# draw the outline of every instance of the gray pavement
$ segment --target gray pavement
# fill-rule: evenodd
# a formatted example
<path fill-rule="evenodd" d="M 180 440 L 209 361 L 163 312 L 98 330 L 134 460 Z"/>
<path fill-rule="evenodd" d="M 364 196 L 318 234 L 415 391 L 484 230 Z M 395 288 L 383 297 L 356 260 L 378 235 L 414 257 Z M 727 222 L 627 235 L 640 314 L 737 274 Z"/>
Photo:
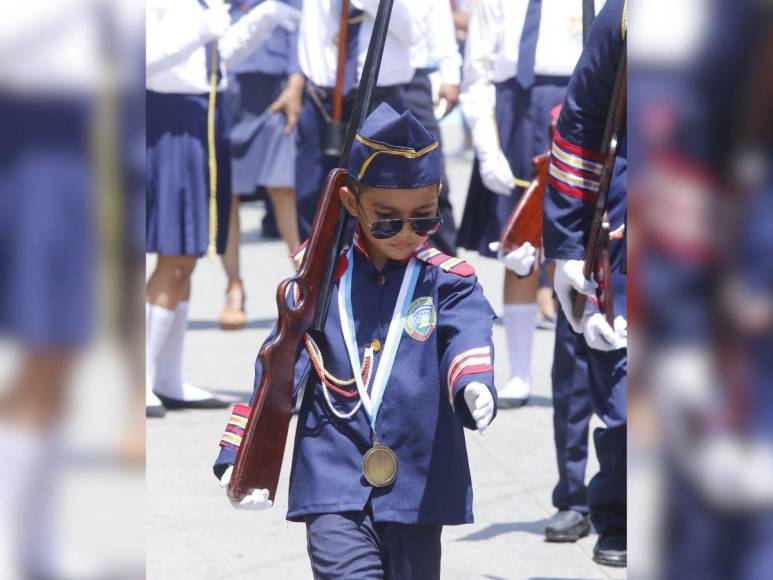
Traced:
<path fill-rule="evenodd" d="M 229 411 L 170 412 L 165 419 L 148 421 L 146 541 L 147 545 L 147 577 L 154 580 L 236 578 L 296 580 L 311 578 L 303 525 L 285 522 L 290 447 L 288 448 L 276 506 L 267 512 L 238 512 L 233 510 L 210 470 Z M 595 534 L 575 544 L 550 544 L 543 541 L 544 522 L 554 511 L 549 498 L 557 476 L 552 430 L 550 375 L 554 333 L 537 331 L 533 361 L 533 398 L 526 408 L 501 411 L 486 436 L 466 432 L 474 489 L 475 524 L 443 529 L 443 579 L 531 579 L 536 580 L 626 578 L 625 570 L 599 567 L 590 560 Z M 293 272 L 282 243 L 260 239 L 261 204 L 242 204 L 242 270 L 247 293 L 248 328 L 237 332 L 221 332 L 216 321 L 224 299 L 225 277 L 218 261 L 201 260 L 195 272 L 184 360 L 186 379 L 235 400 L 247 400 L 252 390 L 254 362 L 258 348 L 273 325 L 276 313 L 274 299 L 275 284 Z M 471 254 L 461 254 L 476 267 L 481 282 L 494 309 L 501 313 L 502 268 L 494 261 Z M 459 156 L 448 160 L 452 198 L 457 214 L 462 212 L 471 162 Z M 504 329 L 499 323 L 494 330 L 497 384 L 504 384 L 508 377 Z M 588 475 L 597 467 L 591 448 Z M 293 420 L 288 441 L 292 441 L 295 424 Z"/>

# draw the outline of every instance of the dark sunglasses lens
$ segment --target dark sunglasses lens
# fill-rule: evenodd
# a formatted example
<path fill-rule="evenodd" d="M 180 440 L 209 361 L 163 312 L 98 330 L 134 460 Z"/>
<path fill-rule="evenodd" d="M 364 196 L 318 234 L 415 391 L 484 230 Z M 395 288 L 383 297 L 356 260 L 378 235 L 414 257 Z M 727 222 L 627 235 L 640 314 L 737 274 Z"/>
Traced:
<path fill-rule="evenodd" d="M 441 222 L 441 217 L 435 217 L 433 218 L 424 218 L 415 220 L 411 223 L 413 231 L 420 236 L 430 235 L 439 229 Z"/>
<path fill-rule="evenodd" d="M 376 239 L 387 239 L 393 237 L 399 233 L 402 228 L 403 223 L 402 220 L 396 219 L 380 220 L 370 224 L 370 231 Z"/>

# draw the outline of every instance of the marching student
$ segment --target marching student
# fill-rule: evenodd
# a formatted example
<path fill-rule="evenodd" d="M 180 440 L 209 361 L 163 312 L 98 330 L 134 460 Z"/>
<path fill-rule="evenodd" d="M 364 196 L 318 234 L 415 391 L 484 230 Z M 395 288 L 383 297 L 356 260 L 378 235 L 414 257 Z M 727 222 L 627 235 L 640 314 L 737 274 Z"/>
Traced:
<path fill-rule="evenodd" d="M 225 68 L 248 56 L 278 25 L 291 30 L 297 25 L 299 14 L 293 7 L 271 0 L 267 0 L 232 26 L 227 5 L 209 6 L 202 1 L 151 0 L 147 3 L 146 94 L 147 135 L 146 188 L 146 252 L 158 254 L 157 264 L 146 286 L 146 415 L 162 416 L 167 408 L 213 408 L 227 405 L 207 391 L 184 381 L 182 377 L 182 356 L 190 289 L 190 278 L 198 258 L 206 252 L 222 254 L 225 249 L 231 192 L 230 157 L 223 93 L 226 86 Z"/>
<path fill-rule="evenodd" d="M 498 253 L 489 246 L 497 241 L 519 197 L 533 177 L 532 158 L 546 152 L 551 110 L 561 103 L 573 69 L 582 50 L 582 6 L 554 0 L 481 0 L 472 10 L 466 44 L 461 102 L 463 112 L 472 132 L 483 187 L 472 181 L 458 238 L 459 246 L 478 251 L 483 256 L 496 257 Z M 521 278 L 506 270 L 504 281 L 504 318 L 512 377 L 499 394 L 502 407 L 527 404 L 531 391 L 531 355 L 537 312 L 536 296 L 540 273 L 526 270 Z M 526 257 L 535 255 L 536 249 L 529 246 L 520 249 Z"/>
<path fill-rule="evenodd" d="M 330 170 L 338 166 L 339 156 L 325 154 L 326 134 L 330 129 L 337 69 L 341 2 L 331 2 L 327 0 L 305 0 L 299 32 L 299 63 L 306 80 L 304 101 L 298 125 L 298 142 L 296 172 L 296 206 L 300 240 L 308 238 L 323 184 Z M 413 2 L 409 0 L 395 0 L 393 6 L 377 84 L 372 101 L 373 108 L 384 101 L 400 112 L 405 108 L 402 98 L 403 86 L 413 78 L 410 50 L 416 39 L 416 33 L 411 15 Z M 348 123 L 380 0 L 352 0 L 348 19 L 345 67 L 343 81 L 343 100 L 342 123 Z"/>
<path fill-rule="evenodd" d="M 591 521 L 599 536 L 593 551 L 594 562 L 611 566 L 625 566 L 627 562 L 627 505 L 626 501 L 627 419 L 627 306 L 626 294 L 627 138 L 624 125 L 621 130 L 607 201 L 607 209 L 610 225 L 610 266 L 615 318 L 611 325 L 600 311 L 594 293 L 597 283 L 583 276 L 586 241 L 599 191 L 603 165 L 608 161 L 602 153 L 606 119 L 614 105 L 613 92 L 621 59 L 626 59 L 625 44 L 628 0 L 608 0 L 590 30 L 585 47 L 571 79 L 557 123 L 552 146 L 544 215 L 544 244 L 546 257 L 556 259 L 555 290 L 564 314 L 573 332 L 584 340 L 588 368 L 590 400 L 594 411 L 605 424 L 593 434 L 599 469 L 587 486 Z M 589 295 L 583 316 L 577 320 L 573 312 L 573 291 Z"/>
<path fill-rule="evenodd" d="M 440 253 L 426 241 L 442 224 L 437 211 L 442 160 L 438 142 L 409 111 L 399 114 L 383 103 L 365 120 L 353 143 L 349 165 L 350 183 L 339 191 L 344 206 L 358 223 L 351 247 L 341 256 L 329 311 L 320 341 L 307 336 L 306 347 L 298 358 L 296 378 L 309 373 L 300 409 L 292 463 L 287 520 L 305 522 L 313 577 L 324 579 L 377 577 L 439 579 L 441 526 L 472 523 L 472 488 L 463 427 L 485 431 L 496 413 L 496 391 L 494 387 L 492 329 L 495 316 L 469 263 Z M 224 487 L 229 481 L 249 407 L 237 405 L 227 428 L 214 469 Z M 255 490 L 234 505 L 245 510 L 271 508 L 267 490 Z M 263 368 L 257 362 L 255 385 L 259 384 Z"/>
<path fill-rule="evenodd" d="M 219 319 L 221 328 L 229 330 L 242 329 L 246 321 L 244 288 L 240 273 L 239 250 L 240 235 L 239 196 L 252 194 L 261 187 L 266 193 L 280 234 L 290 252 L 299 245 L 295 207 L 295 180 L 296 126 L 300 112 L 303 92 L 303 78 L 298 64 L 297 47 L 298 42 L 297 31 L 292 32 L 277 26 L 268 38 L 245 60 L 230 68 L 229 89 L 231 131 L 230 132 L 233 198 L 231 204 L 228 242 L 222 260 L 227 277 L 226 303 Z M 231 14 L 235 22 L 265 0 L 248 0 L 232 3 Z M 301 0 L 282 0 L 300 10 Z"/>

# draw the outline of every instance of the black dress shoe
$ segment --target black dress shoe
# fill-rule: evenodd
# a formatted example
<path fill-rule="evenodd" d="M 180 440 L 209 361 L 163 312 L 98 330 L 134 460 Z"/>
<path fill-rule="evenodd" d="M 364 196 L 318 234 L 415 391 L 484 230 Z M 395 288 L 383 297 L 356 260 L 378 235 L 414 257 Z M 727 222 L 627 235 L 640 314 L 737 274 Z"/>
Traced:
<path fill-rule="evenodd" d="M 166 408 L 162 405 L 146 405 L 146 418 L 160 418 L 164 417 L 166 413 Z"/>
<path fill-rule="evenodd" d="M 626 536 L 620 535 L 608 534 L 600 536 L 593 550 L 593 560 L 597 563 L 601 565 L 616 567 L 623 567 L 627 566 L 627 540 Z"/>
<path fill-rule="evenodd" d="M 560 510 L 550 518 L 545 528 L 545 539 L 549 542 L 574 542 L 589 534 L 590 530 L 590 525 L 588 516 L 579 512 L 571 510 Z"/>
<path fill-rule="evenodd" d="M 199 400 L 187 401 L 169 398 L 156 393 L 166 409 L 170 410 L 193 409 L 220 409 L 230 407 L 231 403 L 215 397 Z"/>

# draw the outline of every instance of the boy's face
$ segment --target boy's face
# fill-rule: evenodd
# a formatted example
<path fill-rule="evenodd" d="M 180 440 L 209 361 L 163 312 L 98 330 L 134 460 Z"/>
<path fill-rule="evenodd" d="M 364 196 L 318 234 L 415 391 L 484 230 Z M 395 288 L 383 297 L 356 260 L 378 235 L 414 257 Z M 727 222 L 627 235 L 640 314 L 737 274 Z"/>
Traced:
<path fill-rule="evenodd" d="M 419 218 L 435 218 L 438 214 L 438 200 L 440 188 L 439 183 L 416 189 L 386 189 L 366 187 L 360 188 L 359 197 L 346 187 L 341 189 L 341 198 L 344 205 L 351 215 L 357 218 L 367 239 L 369 248 L 375 249 L 379 253 L 392 260 L 406 260 L 429 236 L 416 234 L 410 223 L 404 223 L 398 234 L 386 239 L 379 239 L 373 235 L 369 226 L 380 220 Z"/>

